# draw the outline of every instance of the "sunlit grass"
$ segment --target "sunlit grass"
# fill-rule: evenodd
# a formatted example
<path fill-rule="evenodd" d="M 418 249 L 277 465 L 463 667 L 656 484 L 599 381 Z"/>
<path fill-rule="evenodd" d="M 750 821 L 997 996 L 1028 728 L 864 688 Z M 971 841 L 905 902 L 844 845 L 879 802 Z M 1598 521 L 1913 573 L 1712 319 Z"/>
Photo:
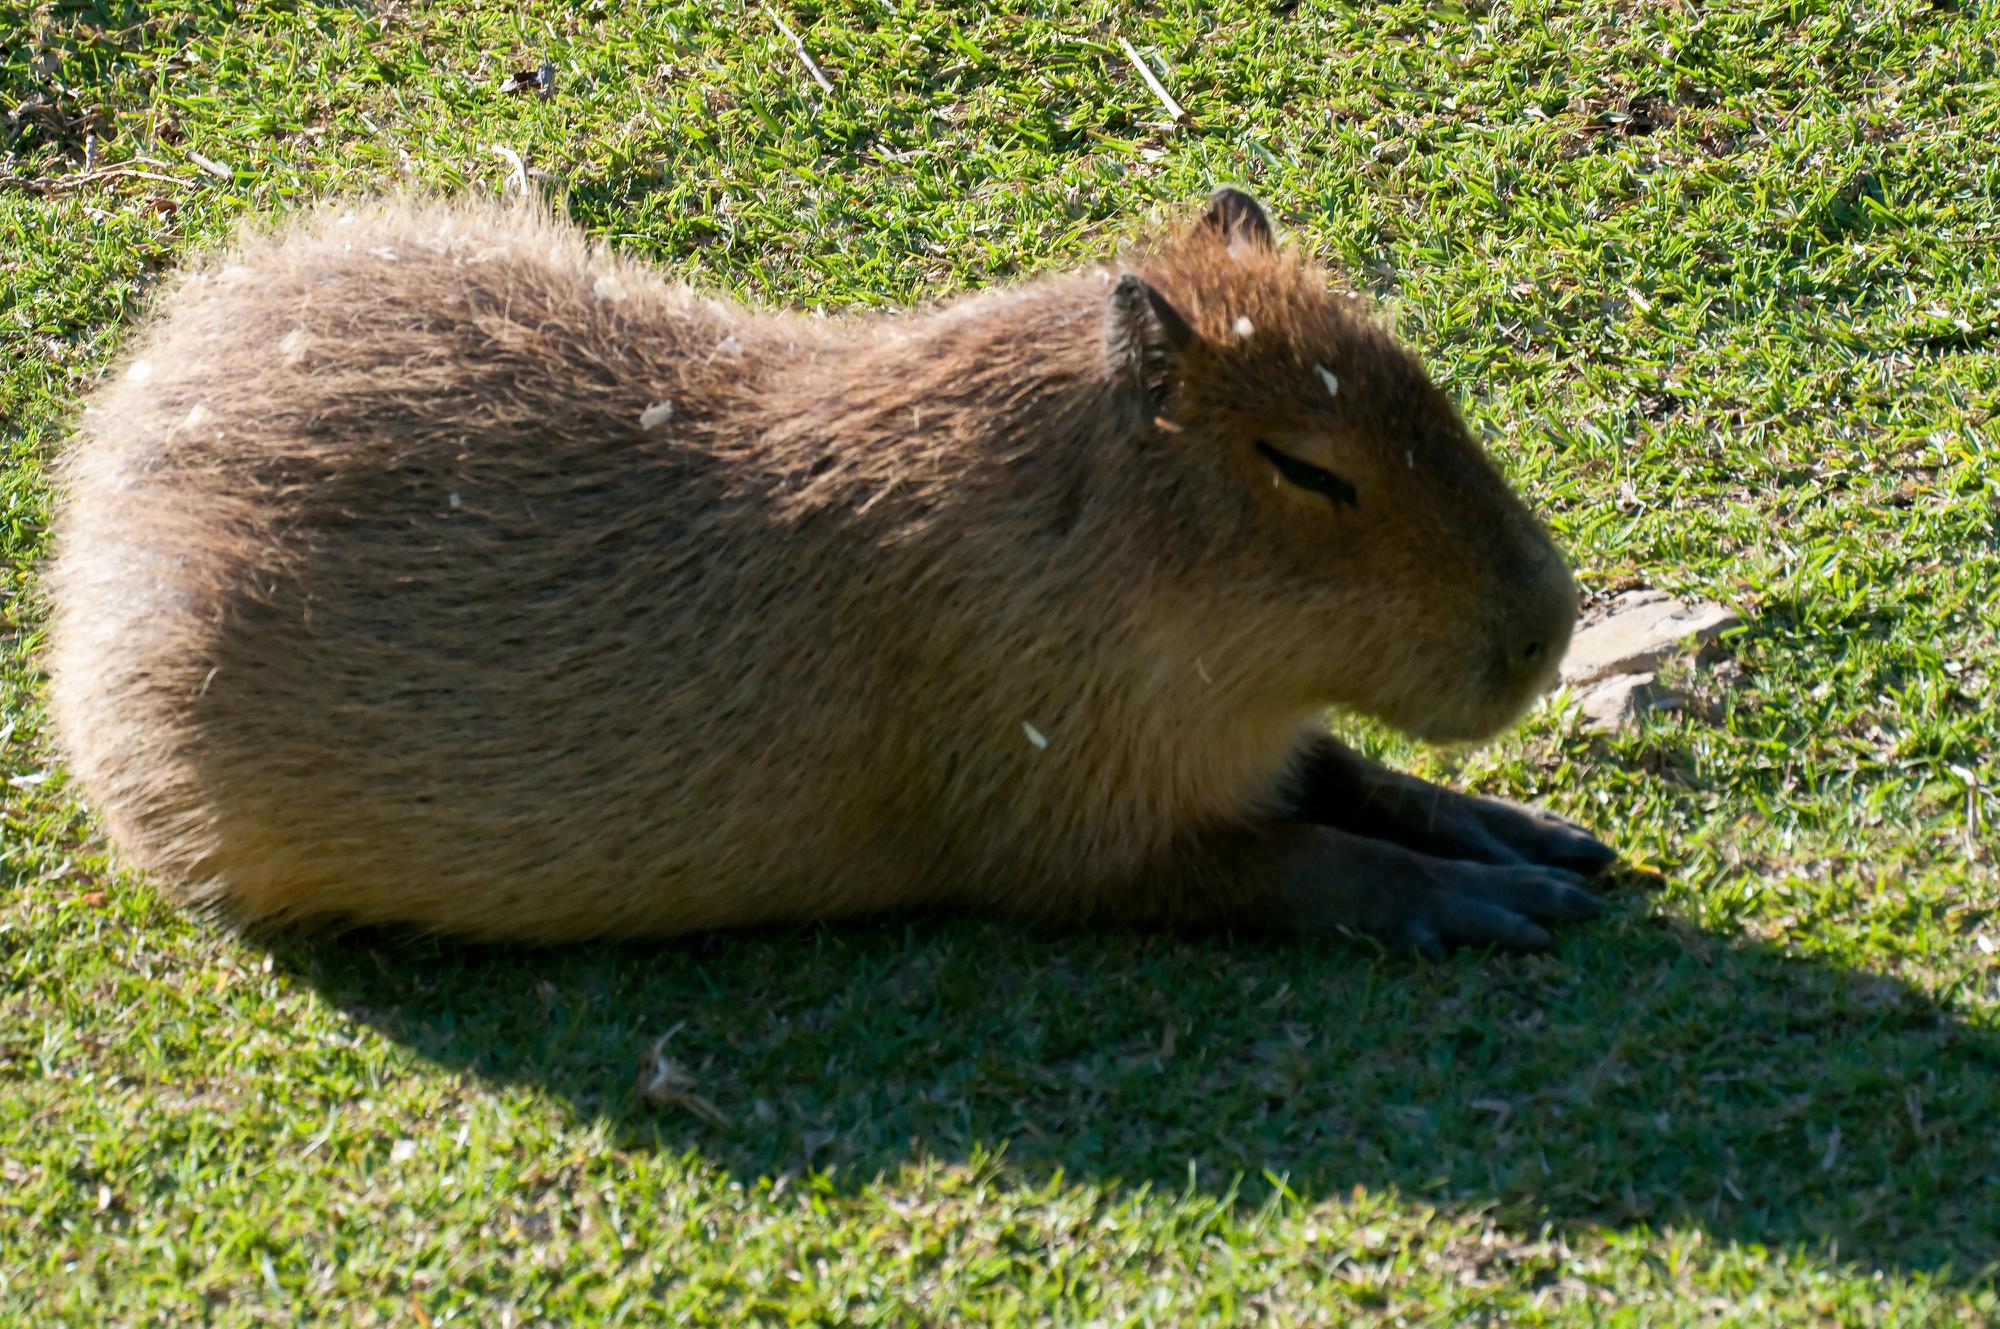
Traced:
<path fill-rule="evenodd" d="M 45 1323 L 1043 1323 L 1968 1323 L 2000 1314 L 2000 1002 L 1995 835 L 2000 349 L 2000 19 L 1946 4 L 944 5 L 847 0 L 783 10 L 836 88 L 823 93 L 763 10 L 725 4 L 1 4 L 0 429 L 6 631 L 0 679 L 0 1318 Z M 404 181 L 494 191 L 512 174 L 503 146 L 586 227 L 701 283 L 796 307 L 896 304 L 1099 256 L 1137 221 L 1242 182 L 1353 284 L 1382 298 L 1555 529 L 1593 592 L 1643 583 L 1729 602 L 1749 624 L 1723 644 L 1741 679 L 1624 737 L 1591 739 L 1557 708 L 1479 753 L 1430 755 L 1371 731 L 1369 745 L 1441 777 L 1562 807 L 1662 874 L 1545 956 L 1408 964 L 1333 945 L 1057 934 L 930 920 L 651 946 L 504 953 L 380 937 L 257 945 L 186 919 L 109 869 L 40 739 L 33 568 L 46 539 L 45 462 L 161 274 L 249 214 Z M 666 1049 L 721 1120 L 638 1094 L 650 1048 L 679 1025 Z M 1193 119 L 1173 130 L 1117 46 L 1129 38 Z M 498 92 L 509 72 L 554 65 L 552 96 Z"/>

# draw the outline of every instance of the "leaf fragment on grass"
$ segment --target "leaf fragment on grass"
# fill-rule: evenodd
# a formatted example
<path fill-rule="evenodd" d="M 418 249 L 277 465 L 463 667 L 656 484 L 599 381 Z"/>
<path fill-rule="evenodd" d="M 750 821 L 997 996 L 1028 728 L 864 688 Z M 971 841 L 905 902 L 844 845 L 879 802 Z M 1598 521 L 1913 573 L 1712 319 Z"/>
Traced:
<path fill-rule="evenodd" d="M 652 1042 L 641 1061 L 637 1077 L 637 1090 L 642 1101 L 653 1107 L 677 1107 L 690 1112 L 717 1126 L 729 1126 L 729 1120 L 712 1102 L 694 1091 L 697 1081 L 681 1064 L 666 1055 L 667 1045 L 683 1026 L 678 1024 Z"/>
<path fill-rule="evenodd" d="M 545 97 L 552 94 L 555 76 L 555 68 L 552 62 L 544 61 L 537 69 L 512 72 L 502 83 L 499 90 L 503 94 L 514 95 L 531 93 Z"/>

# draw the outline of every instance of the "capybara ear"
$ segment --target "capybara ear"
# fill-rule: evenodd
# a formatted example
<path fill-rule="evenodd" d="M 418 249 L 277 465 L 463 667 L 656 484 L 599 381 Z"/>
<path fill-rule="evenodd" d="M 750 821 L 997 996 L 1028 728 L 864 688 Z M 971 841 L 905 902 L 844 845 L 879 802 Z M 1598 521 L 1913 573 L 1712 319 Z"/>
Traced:
<path fill-rule="evenodd" d="M 1274 250 L 1278 243 L 1268 215 L 1256 199 L 1241 190 L 1226 187 L 1217 190 L 1212 196 L 1202 218 L 1202 224 L 1221 237 L 1232 250 L 1243 249 Z"/>
<path fill-rule="evenodd" d="M 1154 287 L 1137 273 L 1127 273 L 1118 280 L 1107 301 L 1104 318 L 1104 337 L 1107 360 L 1116 379 L 1145 389 L 1155 402 L 1162 398 L 1175 360 L 1196 342 L 1196 334 L 1176 308 Z"/>

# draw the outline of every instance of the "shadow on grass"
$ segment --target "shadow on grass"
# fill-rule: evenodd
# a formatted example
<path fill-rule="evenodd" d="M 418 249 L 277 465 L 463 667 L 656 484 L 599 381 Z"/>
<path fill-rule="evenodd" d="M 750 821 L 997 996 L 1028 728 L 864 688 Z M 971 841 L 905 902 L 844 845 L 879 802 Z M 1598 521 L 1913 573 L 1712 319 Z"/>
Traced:
<path fill-rule="evenodd" d="M 1716 1240 L 1802 1248 L 1862 1269 L 1926 1271 L 1959 1282 L 1989 1277 L 2000 1254 L 2000 1036 L 1957 1020 L 1903 984 L 1674 928 L 1626 905 L 1616 920 L 1566 936 L 1558 955 L 1528 958 L 1461 956 L 1440 966 L 1371 959 L 1352 947 L 1295 942 L 1033 933 L 974 923 L 924 921 L 708 938 L 679 944 L 517 951 L 368 937 L 279 943 L 278 958 L 345 1011 L 444 1067 L 539 1089 L 610 1125 L 624 1149 L 694 1151 L 748 1183 L 813 1167 L 848 1190 L 926 1159 L 961 1161 L 995 1148 L 1011 1175 L 1208 1192 L 1253 1206 L 1279 1177 L 1302 1200 L 1391 1188 L 1441 1208 L 1491 1208 L 1516 1225 L 1697 1227 Z M 668 1051 L 723 1120 L 643 1100 L 636 1083 L 655 1038 L 678 1026 Z"/>

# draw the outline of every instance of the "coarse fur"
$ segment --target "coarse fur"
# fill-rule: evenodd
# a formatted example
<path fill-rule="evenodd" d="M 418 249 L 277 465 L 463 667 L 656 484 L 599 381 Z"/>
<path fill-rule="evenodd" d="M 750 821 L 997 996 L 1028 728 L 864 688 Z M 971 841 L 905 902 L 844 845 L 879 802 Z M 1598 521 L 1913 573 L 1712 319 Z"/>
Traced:
<path fill-rule="evenodd" d="M 1292 811 L 1334 705 L 1434 738 L 1480 737 L 1507 723 L 1548 684 L 1569 632 L 1575 593 L 1559 556 L 1414 359 L 1307 260 L 1273 240 L 1254 202 L 1223 193 L 1201 219 L 1105 264 L 902 314 L 819 319 L 749 309 L 672 283 L 533 208 L 404 198 L 325 208 L 238 241 L 174 288 L 90 406 L 61 472 L 48 661 L 55 728 L 72 770 L 121 855 L 177 895 L 244 920 L 334 919 L 539 942 L 685 931 L 942 902 L 1028 916 L 1232 919 L 1238 872 L 1296 885 L 1301 869 L 1242 851 Z M 1351 502 L 1293 482 L 1331 474 Z"/>

